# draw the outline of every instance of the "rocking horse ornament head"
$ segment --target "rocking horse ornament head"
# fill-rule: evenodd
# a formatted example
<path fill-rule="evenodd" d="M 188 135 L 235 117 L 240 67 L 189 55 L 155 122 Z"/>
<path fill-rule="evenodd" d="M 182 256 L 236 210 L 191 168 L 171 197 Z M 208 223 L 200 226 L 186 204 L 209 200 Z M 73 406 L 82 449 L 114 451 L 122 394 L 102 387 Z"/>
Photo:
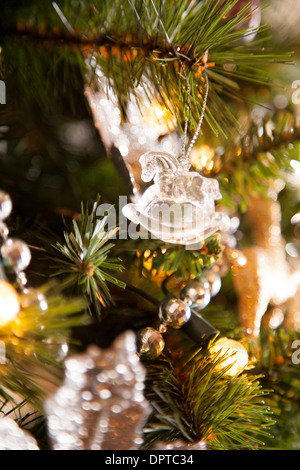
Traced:
<path fill-rule="evenodd" d="M 140 161 L 142 169 L 142 179 L 146 182 L 153 180 L 154 184 L 149 187 L 135 204 L 131 203 L 126 205 L 123 209 L 124 215 L 135 224 L 139 224 L 156 238 L 169 243 L 180 244 L 188 246 L 202 245 L 204 240 L 219 230 L 225 231 L 229 220 L 226 214 L 215 211 L 215 200 L 221 199 L 218 181 L 214 179 L 205 178 L 198 173 L 184 170 L 177 159 L 170 154 L 157 152 L 148 152 L 140 157 Z"/>

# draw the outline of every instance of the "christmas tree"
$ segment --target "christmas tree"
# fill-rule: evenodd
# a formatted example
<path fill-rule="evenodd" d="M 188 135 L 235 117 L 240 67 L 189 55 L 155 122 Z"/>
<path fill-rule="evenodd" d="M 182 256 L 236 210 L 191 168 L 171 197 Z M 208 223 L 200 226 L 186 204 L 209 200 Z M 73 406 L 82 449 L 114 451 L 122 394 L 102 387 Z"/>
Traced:
<path fill-rule="evenodd" d="M 208 450 L 300 449 L 300 377 L 299 354 L 300 270 L 299 255 L 300 199 L 299 154 L 300 146 L 298 58 L 299 40 L 297 31 L 300 9 L 293 2 L 232 0 L 147 0 L 27 2 L 13 0 L 1 4 L 0 113 L 0 449 L 185 451 Z"/>

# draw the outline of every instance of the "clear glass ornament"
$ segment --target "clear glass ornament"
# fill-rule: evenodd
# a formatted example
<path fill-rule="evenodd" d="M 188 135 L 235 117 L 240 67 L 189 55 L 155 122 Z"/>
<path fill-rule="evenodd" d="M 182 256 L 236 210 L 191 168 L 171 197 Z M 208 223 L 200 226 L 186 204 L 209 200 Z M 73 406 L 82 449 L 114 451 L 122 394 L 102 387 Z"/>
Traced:
<path fill-rule="evenodd" d="M 137 347 L 139 355 L 142 358 L 149 359 L 153 359 L 159 356 L 163 350 L 165 345 L 164 339 L 160 333 L 156 330 L 150 327 L 146 327 L 138 332 L 137 339 Z"/>
<path fill-rule="evenodd" d="M 182 290 L 180 296 L 183 301 L 194 308 L 196 310 L 201 310 L 205 308 L 209 303 L 211 299 L 211 296 L 208 283 L 206 282 L 202 282 L 195 280 L 185 286 Z"/>
<path fill-rule="evenodd" d="M 0 193 L 0 220 L 3 220 L 7 218 L 10 214 L 12 210 L 12 202 L 10 196 L 5 192 L 1 190 Z"/>
<path fill-rule="evenodd" d="M 191 315 L 191 311 L 189 306 L 183 301 L 179 299 L 174 298 L 169 300 L 161 305 L 159 311 L 159 317 L 162 322 L 175 328 L 180 328 L 190 319 Z"/>
<path fill-rule="evenodd" d="M 20 271 L 24 270 L 30 263 L 31 259 L 31 252 L 29 248 L 26 243 L 21 240 L 17 239 L 9 239 L 1 246 L 1 254 L 5 260 L 9 263 L 9 265 Z"/>
<path fill-rule="evenodd" d="M 151 407 L 144 394 L 146 370 L 136 354 L 136 338 L 133 332 L 127 331 L 115 339 L 111 346 L 102 350 L 95 346 L 91 346 L 83 353 L 73 356 L 68 356 L 64 363 L 65 376 L 61 386 L 44 402 L 44 408 L 46 413 L 48 434 L 53 450 L 94 450 L 113 451 L 117 449 L 121 451 L 137 450 L 143 442 L 143 430 L 147 419 L 151 412 Z"/>
<path fill-rule="evenodd" d="M 127 204 L 123 209 L 123 214 L 131 221 L 142 226 L 156 238 L 169 243 L 188 245 L 200 243 L 217 231 L 222 230 L 228 223 L 226 214 L 215 211 L 215 200 L 221 198 L 218 181 L 214 179 L 205 178 L 198 173 L 187 171 L 182 169 L 179 161 L 173 155 L 157 152 L 148 152 L 140 157 L 140 161 L 142 168 L 142 178 L 146 183 L 154 179 L 154 184 L 150 186 L 136 203 Z"/>

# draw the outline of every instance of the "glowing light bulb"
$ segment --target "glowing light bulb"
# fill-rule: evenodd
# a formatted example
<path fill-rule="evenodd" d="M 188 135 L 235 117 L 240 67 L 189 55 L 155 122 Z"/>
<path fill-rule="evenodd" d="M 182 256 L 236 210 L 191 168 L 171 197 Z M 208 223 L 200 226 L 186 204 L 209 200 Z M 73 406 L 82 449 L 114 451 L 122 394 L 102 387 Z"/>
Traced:
<path fill-rule="evenodd" d="M 156 100 L 150 105 L 150 106 L 146 108 L 143 114 L 143 119 L 147 126 L 154 130 L 160 134 L 165 134 L 171 132 L 175 129 L 175 122 L 174 118 L 168 108 L 162 105 Z"/>
<path fill-rule="evenodd" d="M 200 170 L 207 169 L 205 170 L 211 171 L 213 167 L 214 164 L 215 150 L 207 145 L 202 145 L 194 148 L 191 154 L 191 162 L 195 169 Z"/>
<path fill-rule="evenodd" d="M 1 327 L 14 320 L 18 314 L 20 310 L 20 303 L 18 294 L 11 284 L 3 280 L 0 280 L 0 327 Z"/>
<path fill-rule="evenodd" d="M 243 345 L 237 341 L 231 339 L 225 338 L 221 338 L 215 342 L 210 349 L 211 355 L 217 355 L 216 359 L 222 358 L 222 361 L 216 365 L 216 370 L 220 371 L 230 365 L 231 366 L 225 374 L 229 376 L 234 376 L 244 371 L 244 370 L 248 364 L 248 355 L 247 351 Z"/>

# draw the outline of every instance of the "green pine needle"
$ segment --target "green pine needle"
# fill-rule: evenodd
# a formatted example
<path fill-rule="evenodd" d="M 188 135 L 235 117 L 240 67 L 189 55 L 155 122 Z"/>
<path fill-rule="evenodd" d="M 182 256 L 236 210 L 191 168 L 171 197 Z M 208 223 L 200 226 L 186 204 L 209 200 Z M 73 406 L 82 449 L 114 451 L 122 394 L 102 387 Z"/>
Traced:
<path fill-rule="evenodd" d="M 1 345 L 5 345 L 4 361 L 0 362 L 0 405 L 7 402 L 13 405 L 28 401 L 34 406 L 42 409 L 42 401 L 54 386 L 58 385 L 63 373 L 63 359 L 68 352 L 69 347 L 76 346 L 71 337 L 71 329 L 86 324 L 88 320 L 84 314 L 85 304 L 82 299 L 76 298 L 70 299 L 63 296 L 59 286 L 55 283 L 39 287 L 30 294 L 32 300 L 39 294 L 44 294 L 49 308 L 40 308 L 39 302 L 32 301 L 26 308 L 22 308 L 16 319 L 0 328 L 0 337 Z"/>
<path fill-rule="evenodd" d="M 106 227 L 109 215 L 101 218 L 97 216 L 97 210 L 99 205 L 100 197 L 97 200 L 94 204 L 91 213 L 82 205 L 81 210 L 81 214 L 77 221 L 72 219 L 72 231 L 64 233 L 65 244 L 57 242 L 54 246 L 61 256 L 57 261 L 55 275 L 62 275 L 67 276 L 66 285 L 79 287 L 95 308 L 98 315 L 101 316 L 101 306 L 111 303 L 111 297 L 107 282 L 124 289 L 126 284 L 106 271 L 122 271 L 123 267 L 119 262 L 119 258 L 109 258 L 110 252 L 114 245 L 108 241 L 117 233 L 118 228 L 113 228 L 107 232 Z"/>
<path fill-rule="evenodd" d="M 173 274 L 186 280 L 191 276 L 199 276 L 205 268 L 210 268 L 212 265 L 222 254 L 223 249 L 220 243 L 219 233 L 207 238 L 204 245 L 200 249 L 188 250 L 184 247 L 179 245 L 169 244 L 156 239 L 138 240 L 133 244 L 131 240 L 122 241 L 115 249 L 116 253 L 121 252 L 126 254 L 126 264 L 129 270 L 133 263 L 141 275 L 150 279 L 153 274 L 164 273 Z"/>
<path fill-rule="evenodd" d="M 260 122 L 253 122 L 250 118 L 248 124 L 240 134 L 233 129 L 229 140 L 223 143 L 221 154 L 217 152 L 218 143 L 215 144 L 215 153 L 213 158 L 214 166 L 208 173 L 210 177 L 218 178 L 222 195 L 222 203 L 231 209 L 245 211 L 249 202 L 249 197 L 259 194 L 267 197 L 268 188 L 271 182 L 278 179 L 278 174 L 282 178 L 286 178 L 292 170 L 291 160 L 299 160 L 300 138 L 300 131 L 295 113 L 287 109 L 274 112 L 268 112 Z M 199 142 L 200 148 L 202 143 L 200 138 Z"/>
<path fill-rule="evenodd" d="M 154 409 L 145 429 L 145 448 L 151 448 L 157 441 L 169 442 L 178 438 L 190 443 L 205 440 L 209 449 L 220 450 L 261 448 L 267 439 L 271 440 L 270 428 L 274 425 L 274 420 L 265 399 L 267 392 L 260 384 L 260 376 L 249 375 L 245 373 L 232 377 L 225 375 L 230 367 L 218 368 L 226 356 L 212 357 L 208 347 L 187 353 L 184 345 L 184 358 L 179 359 L 181 367 L 174 365 L 174 357 L 169 359 L 165 356 L 150 364 L 146 364 L 148 372 L 147 381 L 147 396 Z M 175 355 L 175 360 L 181 355 Z"/>
<path fill-rule="evenodd" d="M 25 8 L 18 14 L 18 26 L 8 21 L 3 32 L 3 63 L 23 62 L 22 73 L 18 87 L 28 94 L 32 88 L 45 96 L 40 99 L 50 105 L 46 82 L 48 76 L 55 75 L 55 66 L 50 70 L 47 62 L 47 77 L 44 72 L 32 74 L 32 67 L 26 68 L 28 57 L 33 61 L 37 48 L 49 47 L 59 54 L 58 63 L 63 56 L 70 61 L 70 70 L 66 70 L 66 80 L 70 80 L 74 65 L 80 68 L 85 81 L 98 86 L 96 67 L 100 67 L 116 95 L 122 117 L 126 120 L 126 110 L 131 94 L 138 100 L 138 85 L 142 86 L 151 100 L 156 99 L 170 109 L 177 120 L 179 129 L 187 116 L 191 132 L 197 126 L 202 106 L 203 78 L 199 70 L 200 61 L 209 49 L 209 62 L 216 64 L 207 70 L 210 81 L 209 100 L 205 120 L 215 134 L 226 136 L 236 122 L 231 107 L 227 102 L 226 94 L 237 97 L 241 83 L 265 83 L 270 85 L 269 71 L 265 64 L 290 61 L 291 54 L 269 51 L 264 25 L 259 28 L 258 40 L 244 47 L 238 42 L 250 33 L 243 26 L 252 14 L 249 3 L 230 19 L 229 13 L 238 0 L 228 1 L 224 4 L 205 0 L 194 2 L 187 0 L 168 2 L 161 0 L 144 0 L 109 2 L 99 0 L 84 3 L 73 0 L 69 2 L 60 2 L 61 18 L 49 3 L 43 10 L 29 11 Z M 182 69 L 186 69 L 191 86 L 191 109 L 187 109 L 187 85 Z M 67 28 L 61 21 L 63 15 L 72 28 Z M 39 70 L 42 66 L 35 62 L 35 71 Z M 232 72 L 225 68 L 229 65 L 234 65 Z M 20 47 L 26 43 L 25 51 Z M 32 80 L 37 80 L 31 88 Z M 17 61 L 16 54 L 21 54 Z"/>

